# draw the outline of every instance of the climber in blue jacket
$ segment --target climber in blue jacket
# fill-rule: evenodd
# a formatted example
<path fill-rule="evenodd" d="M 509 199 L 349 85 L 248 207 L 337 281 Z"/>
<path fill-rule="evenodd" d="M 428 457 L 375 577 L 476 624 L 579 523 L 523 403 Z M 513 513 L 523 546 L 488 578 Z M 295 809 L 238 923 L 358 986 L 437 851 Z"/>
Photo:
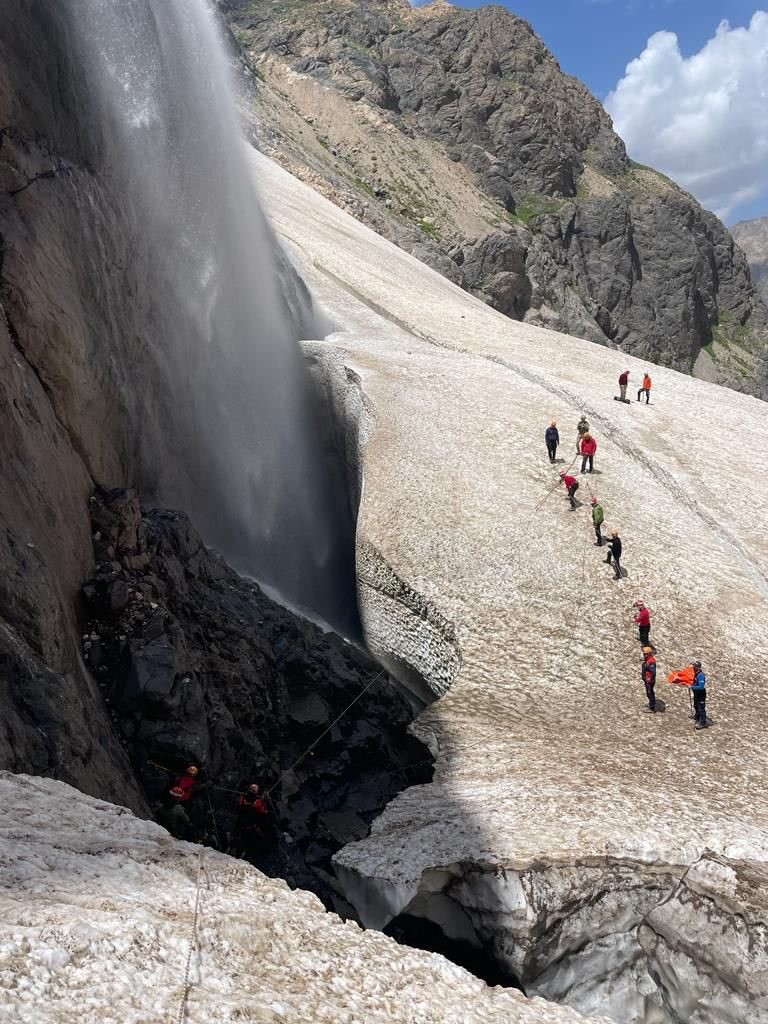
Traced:
<path fill-rule="evenodd" d="M 706 704 L 706 676 L 702 669 L 701 661 L 697 660 L 693 662 L 694 680 L 691 686 L 691 691 L 693 695 L 695 726 L 696 729 L 702 729 L 707 727 Z"/>

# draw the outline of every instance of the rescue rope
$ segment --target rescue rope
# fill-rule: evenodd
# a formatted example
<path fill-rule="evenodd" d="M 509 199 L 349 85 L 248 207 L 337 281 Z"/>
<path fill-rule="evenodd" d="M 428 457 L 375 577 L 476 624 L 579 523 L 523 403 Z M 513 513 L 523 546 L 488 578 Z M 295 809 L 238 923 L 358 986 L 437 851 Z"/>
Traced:
<path fill-rule="evenodd" d="M 200 907 L 201 885 L 205 850 L 205 846 L 201 845 L 199 854 L 194 909 L 192 924 L 190 930 L 188 950 L 185 965 L 182 992 L 176 1017 L 176 1024 L 184 1024 L 186 1013 L 188 998 L 191 987 L 190 977 L 192 960 L 197 944 L 197 931 Z"/>
<path fill-rule="evenodd" d="M 213 806 L 210 793 L 210 787 L 206 787 L 206 793 L 213 824 L 214 832 L 216 837 L 217 847 L 222 853 L 223 849 L 217 823 L 216 816 Z"/>
<path fill-rule="evenodd" d="M 347 713 L 384 674 L 386 670 L 382 669 L 336 718 L 293 763 L 290 767 L 281 772 L 275 783 L 267 790 L 265 795 L 268 797 L 282 781 L 284 777 L 295 769 L 304 759 L 334 727 Z"/>

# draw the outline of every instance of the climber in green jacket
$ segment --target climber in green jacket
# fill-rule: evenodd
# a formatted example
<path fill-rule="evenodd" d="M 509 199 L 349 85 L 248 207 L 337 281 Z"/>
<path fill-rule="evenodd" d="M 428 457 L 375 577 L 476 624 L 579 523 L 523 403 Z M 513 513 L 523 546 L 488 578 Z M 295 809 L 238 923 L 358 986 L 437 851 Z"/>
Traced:
<path fill-rule="evenodd" d="M 602 546 L 604 542 L 601 530 L 604 519 L 604 512 L 603 508 L 596 497 L 592 497 L 591 501 L 592 509 L 592 519 L 596 537 L 596 546 Z"/>

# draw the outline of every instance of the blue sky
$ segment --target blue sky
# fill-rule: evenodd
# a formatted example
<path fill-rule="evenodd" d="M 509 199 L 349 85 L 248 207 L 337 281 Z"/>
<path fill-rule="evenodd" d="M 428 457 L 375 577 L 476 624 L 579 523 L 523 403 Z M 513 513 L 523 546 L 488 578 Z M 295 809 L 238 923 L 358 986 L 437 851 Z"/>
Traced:
<path fill-rule="evenodd" d="M 565 70 L 581 79 L 609 108 L 634 158 L 668 171 L 729 223 L 753 216 L 768 215 L 768 173 L 761 170 L 768 153 L 768 103 L 768 14 L 759 34 L 746 32 L 756 11 L 768 11 L 768 0 L 630 0 L 499 0 L 509 9 L 529 21 Z M 727 126 L 729 147 L 757 131 L 761 144 L 743 158 L 745 167 L 730 168 L 717 150 L 722 146 L 723 128 Z M 711 139 L 698 128 L 693 139 L 684 131 L 696 111 L 722 108 L 723 95 L 730 96 L 732 109 L 721 125 L 713 114 Z M 659 77 L 669 78 L 670 96 L 658 103 L 654 98 Z M 643 60 L 624 81 L 618 95 L 608 98 L 624 75 L 628 64 L 643 55 Z M 670 37 L 658 37 L 648 50 L 648 39 L 661 31 L 676 33 L 679 55 Z M 486 5 L 487 0 L 451 0 L 457 6 L 475 8 Z M 717 27 L 724 18 L 735 31 L 716 39 Z M 676 137 L 664 145 L 652 136 L 663 130 Z M 741 69 L 741 91 L 733 92 L 734 68 Z M 702 173 L 686 176 L 687 164 L 694 158 Z M 654 125 L 651 105 L 658 106 Z M 733 182 L 732 194 L 727 194 L 729 180 Z M 694 90 L 706 90 L 699 98 Z M 761 102 L 750 102 L 757 95 Z"/>

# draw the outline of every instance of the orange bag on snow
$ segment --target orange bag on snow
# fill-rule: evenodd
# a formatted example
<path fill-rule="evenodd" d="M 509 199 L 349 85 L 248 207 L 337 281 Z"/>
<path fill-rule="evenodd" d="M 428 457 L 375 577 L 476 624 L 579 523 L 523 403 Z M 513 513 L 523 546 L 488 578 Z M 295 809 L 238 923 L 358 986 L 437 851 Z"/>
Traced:
<path fill-rule="evenodd" d="M 692 687 L 694 680 L 694 670 L 692 666 L 689 666 L 684 669 L 673 672 L 668 675 L 668 681 L 670 684 L 674 684 Z"/>

